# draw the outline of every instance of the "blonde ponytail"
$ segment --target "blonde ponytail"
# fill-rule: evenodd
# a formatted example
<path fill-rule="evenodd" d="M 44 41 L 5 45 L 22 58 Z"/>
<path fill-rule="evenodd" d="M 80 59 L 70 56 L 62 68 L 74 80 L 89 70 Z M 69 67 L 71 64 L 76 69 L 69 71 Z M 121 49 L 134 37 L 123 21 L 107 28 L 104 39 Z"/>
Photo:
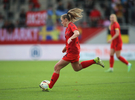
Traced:
<path fill-rule="evenodd" d="M 74 22 L 78 21 L 79 20 L 83 17 L 82 14 L 83 10 L 78 8 L 76 8 L 69 10 L 67 13 L 67 14 L 62 15 L 63 20 L 64 19 L 67 18 L 69 21 Z"/>

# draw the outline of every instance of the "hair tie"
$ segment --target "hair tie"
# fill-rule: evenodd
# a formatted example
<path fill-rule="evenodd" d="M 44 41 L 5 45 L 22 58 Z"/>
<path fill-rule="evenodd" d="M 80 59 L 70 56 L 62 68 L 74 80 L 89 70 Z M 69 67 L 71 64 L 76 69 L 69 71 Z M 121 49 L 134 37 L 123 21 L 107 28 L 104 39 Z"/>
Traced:
<path fill-rule="evenodd" d="M 71 13 L 67 13 L 67 18 L 70 22 L 70 18 L 68 14 L 69 14 Z"/>

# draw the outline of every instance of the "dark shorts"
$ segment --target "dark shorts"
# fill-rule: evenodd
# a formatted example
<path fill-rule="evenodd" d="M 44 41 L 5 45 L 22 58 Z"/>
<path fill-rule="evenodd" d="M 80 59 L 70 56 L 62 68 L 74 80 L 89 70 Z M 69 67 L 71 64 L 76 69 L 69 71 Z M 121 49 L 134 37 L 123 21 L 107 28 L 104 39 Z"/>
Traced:
<path fill-rule="evenodd" d="M 72 54 L 68 53 L 64 55 L 62 59 L 66 61 L 68 61 L 72 63 L 74 62 L 78 62 L 80 57 L 80 55 L 78 54 Z"/>

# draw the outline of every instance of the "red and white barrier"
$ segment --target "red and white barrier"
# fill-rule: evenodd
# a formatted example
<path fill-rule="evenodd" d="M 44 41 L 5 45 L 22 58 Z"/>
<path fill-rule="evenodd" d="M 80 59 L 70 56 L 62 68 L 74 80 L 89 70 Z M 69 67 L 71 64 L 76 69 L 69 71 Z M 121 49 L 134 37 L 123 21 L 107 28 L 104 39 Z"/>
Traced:
<path fill-rule="evenodd" d="M 0 60 L 60 60 L 63 56 L 62 49 L 63 49 L 65 45 L 0 45 Z M 108 44 L 89 45 L 81 44 L 81 47 L 80 60 L 86 60 L 96 58 L 94 57 L 98 56 L 103 60 L 109 60 L 109 55 L 110 45 Z M 122 56 L 128 60 L 135 60 L 135 46 L 134 44 L 126 45 L 128 44 L 124 45 L 123 44 L 123 49 L 121 53 Z M 116 55 L 115 58 L 116 60 Z"/>

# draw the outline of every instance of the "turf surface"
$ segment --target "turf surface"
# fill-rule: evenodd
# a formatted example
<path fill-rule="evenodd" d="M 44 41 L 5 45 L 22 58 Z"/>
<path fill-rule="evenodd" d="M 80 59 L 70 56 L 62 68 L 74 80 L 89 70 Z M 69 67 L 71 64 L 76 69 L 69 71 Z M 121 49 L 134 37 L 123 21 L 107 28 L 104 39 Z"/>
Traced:
<path fill-rule="evenodd" d="M 70 64 L 63 69 L 62 68 L 60 76 L 59 78 L 53 89 L 49 92 L 42 92 L 39 87 L 39 85 L 42 80 L 50 80 L 51 76 L 53 72 L 53 67 L 57 61 L 0 61 L 0 100 L 135 100 L 135 61 L 130 61 L 132 64 L 132 68 L 130 72 L 128 74 L 127 70 L 127 66 L 122 63 L 119 61 L 115 61 L 114 68 L 114 72 L 112 73 L 108 73 L 104 72 L 105 70 L 109 68 L 109 63 L 108 61 L 104 61 L 104 62 L 106 66 L 107 67 L 103 68 L 97 65 L 93 65 L 86 69 L 82 70 L 79 72 L 74 72 Z"/>

